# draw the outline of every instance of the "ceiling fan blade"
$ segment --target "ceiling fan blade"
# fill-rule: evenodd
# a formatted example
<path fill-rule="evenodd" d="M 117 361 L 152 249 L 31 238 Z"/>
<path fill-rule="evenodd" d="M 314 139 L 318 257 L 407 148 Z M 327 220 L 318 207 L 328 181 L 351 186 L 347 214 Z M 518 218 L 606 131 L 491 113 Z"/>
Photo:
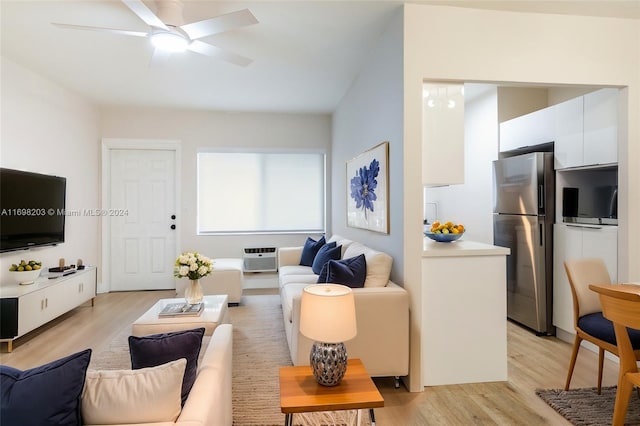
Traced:
<path fill-rule="evenodd" d="M 231 63 L 244 67 L 248 66 L 254 60 L 227 51 L 217 47 L 195 39 L 188 47 L 188 50 L 205 55 L 224 60 Z"/>
<path fill-rule="evenodd" d="M 167 30 L 169 29 L 141 0 L 122 0 L 123 3 L 128 7 L 143 21 L 150 26 Z"/>
<path fill-rule="evenodd" d="M 205 20 L 179 26 L 181 29 L 185 31 L 192 40 L 219 33 L 241 27 L 255 24 L 259 22 L 247 8 L 239 11 L 229 13 Z"/>
<path fill-rule="evenodd" d="M 65 29 L 86 30 L 104 32 L 115 34 L 133 36 L 143 37 L 147 37 L 147 33 L 143 32 L 115 29 L 99 27 L 87 26 L 76 25 L 59 23 L 52 23 L 54 26 Z"/>

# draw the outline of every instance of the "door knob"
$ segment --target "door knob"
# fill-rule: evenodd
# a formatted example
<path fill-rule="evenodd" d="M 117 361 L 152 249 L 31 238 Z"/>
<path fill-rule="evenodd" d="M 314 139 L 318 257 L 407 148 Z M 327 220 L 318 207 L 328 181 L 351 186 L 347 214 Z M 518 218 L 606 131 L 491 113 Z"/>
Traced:
<path fill-rule="evenodd" d="M 170 228 L 173 230 L 177 229 L 176 228 L 176 225 L 174 224 L 172 224 Z"/>

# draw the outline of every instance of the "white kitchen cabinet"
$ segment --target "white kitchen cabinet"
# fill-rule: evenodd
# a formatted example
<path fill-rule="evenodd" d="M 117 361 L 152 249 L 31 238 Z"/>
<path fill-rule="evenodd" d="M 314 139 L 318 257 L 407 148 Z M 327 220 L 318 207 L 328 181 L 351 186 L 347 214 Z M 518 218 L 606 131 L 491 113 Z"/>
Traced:
<path fill-rule="evenodd" d="M 423 244 L 422 267 L 422 320 L 421 329 L 423 386 L 503 381 L 507 381 L 507 307 L 506 256 L 510 253 L 509 249 L 462 239 L 454 243 L 438 243 L 425 238 Z"/>
<path fill-rule="evenodd" d="M 461 91 L 463 84 L 449 84 L 445 86 L 436 84 L 425 84 L 424 89 L 431 93 L 430 97 L 425 97 L 423 101 L 423 140 L 422 177 L 424 186 L 441 186 L 464 183 L 464 97 Z M 446 102 L 453 102 L 453 107 L 449 107 Z M 446 98 L 441 95 L 447 93 Z"/>
<path fill-rule="evenodd" d="M 601 165 L 616 164 L 618 159 L 617 151 L 617 121 L 618 89 L 602 89 L 583 96 L 555 105 L 554 115 L 555 139 L 554 149 L 555 161 L 555 169 Z"/>
<path fill-rule="evenodd" d="M 588 165 L 607 164 L 616 163 L 618 159 L 618 89 L 601 89 L 584 96 L 584 164 Z"/>
<path fill-rule="evenodd" d="M 563 262 L 568 259 L 597 257 L 602 259 L 606 265 L 612 282 L 617 282 L 617 226 L 602 226 L 567 224 L 554 224 L 554 279 L 553 322 L 554 326 L 574 335 L 573 310 L 573 302 L 570 288 Z"/>
<path fill-rule="evenodd" d="M 500 123 L 500 132 L 499 137 L 500 141 L 499 148 L 500 152 L 504 152 L 546 143 L 554 141 L 554 107 L 549 107 Z"/>
<path fill-rule="evenodd" d="M 584 101 L 582 96 L 562 103 L 555 105 L 553 117 L 555 138 L 554 151 L 554 169 L 560 169 L 582 166 L 584 154 L 583 143 Z"/>
<path fill-rule="evenodd" d="M 79 270 L 73 274 L 49 280 L 49 274 L 43 273 L 34 284 L 22 286 L 17 284 L 7 285 L 0 287 L 1 304 L 3 313 L 3 320 L 7 324 L 2 324 L 0 340 L 9 342 L 9 352 L 12 340 L 25 334 L 90 300 L 96 297 L 97 273 L 95 267 L 87 267 L 83 270 Z"/>

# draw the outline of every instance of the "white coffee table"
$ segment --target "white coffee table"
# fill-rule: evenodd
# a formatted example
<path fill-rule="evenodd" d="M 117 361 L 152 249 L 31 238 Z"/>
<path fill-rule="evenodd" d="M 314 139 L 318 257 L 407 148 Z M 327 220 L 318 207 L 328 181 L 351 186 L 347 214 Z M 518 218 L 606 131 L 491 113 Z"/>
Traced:
<path fill-rule="evenodd" d="M 204 311 L 198 316 L 160 318 L 159 313 L 167 304 L 185 302 L 184 298 L 161 299 L 157 302 L 132 324 L 132 335 L 139 336 L 185 330 L 202 327 L 205 327 L 205 335 L 212 335 L 218 324 L 229 323 L 227 304 L 228 299 L 227 295 L 208 295 L 203 298 L 204 306 Z"/>

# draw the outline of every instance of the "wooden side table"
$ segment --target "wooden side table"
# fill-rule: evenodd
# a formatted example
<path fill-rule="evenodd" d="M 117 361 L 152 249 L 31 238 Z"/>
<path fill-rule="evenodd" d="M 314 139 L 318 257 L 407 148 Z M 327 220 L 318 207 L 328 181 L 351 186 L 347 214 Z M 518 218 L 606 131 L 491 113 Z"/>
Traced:
<path fill-rule="evenodd" d="M 371 424 L 375 426 L 375 418 L 373 408 L 384 407 L 384 400 L 365 368 L 360 359 L 349 359 L 346 374 L 339 385 L 332 387 L 323 386 L 317 383 L 309 366 L 281 367 L 279 372 L 280 398 L 281 411 L 285 414 L 285 426 L 293 426 L 293 413 L 363 409 L 369 409 Z"/>

